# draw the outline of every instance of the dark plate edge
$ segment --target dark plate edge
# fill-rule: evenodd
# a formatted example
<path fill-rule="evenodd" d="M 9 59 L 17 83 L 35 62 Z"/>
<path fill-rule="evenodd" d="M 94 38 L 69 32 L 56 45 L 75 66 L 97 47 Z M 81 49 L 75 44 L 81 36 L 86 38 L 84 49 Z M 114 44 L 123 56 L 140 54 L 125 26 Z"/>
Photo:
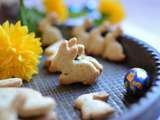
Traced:
<path fill-rule="evenodd" d="M 132 37 L 128 35 L 123 35 L 124 38 L 127 38 L 127 40 L 131 40 L 135 42 L 138 45 L 142 47 L 151 55 L 154 60 L 156 67 L 156 74 L 155 78 L 156 82 L 155 82 L 153 87 L 151 87 L 149 91 L 146 93 L 145 97 L 141 98 L 138 102 L 138 103 L 133 105 L 125 114 L 120 116 L 121 117 L 113 118 L 115 120 L 148 120 L 153 120 L 157 118 L 160 113 L 160 111 L 158 110 L 160 107 L 160 101 L 159 103 L 160 97 L 160 54 L 156 49 L 149 45 L 145 42 L 136 38 Z M 146 100 L 149 103 L 147 104 L 146 105 Z"/>

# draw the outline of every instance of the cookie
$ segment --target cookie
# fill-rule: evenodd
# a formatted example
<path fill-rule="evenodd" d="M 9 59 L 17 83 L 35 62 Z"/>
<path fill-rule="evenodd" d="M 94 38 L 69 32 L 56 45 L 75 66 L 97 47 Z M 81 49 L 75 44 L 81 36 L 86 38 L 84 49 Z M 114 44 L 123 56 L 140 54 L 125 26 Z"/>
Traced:
<path fill-rule="evenodd" d="M 98 92 L 86 94 L 79 96 L 75 101 L 75 107 L 80 110 L 81 110 L 82 115 L 82 119 L 85 120 L 99 120 L 109 116 L 114 113 L 114 108 L 113 108 L 108 104 L 104 101 L 107 100 L 109 95 L 106 92 L 102 91 L 103 92 Z"/>
<path fill-rule="evenodd" d="M 81 55 L 77 57 L 77 60 L 82 60 L 92 62 L 90 63 L 94 64 L 95 68 L 96 67 L 101 73 L 103 69 L 103 66 L 94 58 L 90 56 L 82 55 Z"/>
<path fill-rule="evenodd" d="M 103 54 L 103 58 L 108 59 L 112 61 L 123 61 L 125 59 L 126 55 L 125 56 L 124 51 L 122 45 L 117 41 L 115 36 L 117 36 L 116 33 L 117 35 L 116 31 L 115 33 L 108 33 L 105 38 L 105 43 L 104 41 L 105 48 Z"/>
<path fill-rule="evenodd" d="M 113 36 L 113 37 L 117 39 L 117 38 L 123 34 L 123 32 L 120 26 L 118 26 L 111 32 Z"/>
<path fill-rule="evenodd" d="M 43 46 L 47 46 L 52 44 L 62 39 L 63 39 L 63 37 L 59 29 L 55 27 L 47 25 L 44 27 L 44 29 L 42 33 L 42 44 Z"/>
<path fill-rule="evenodd" d="M 45 49 L 44 54 L 45 55 L 48 57 L 53 55 L 57 52 L 60 45 L 63 41 L 61 40 L 49 46 Z M 84 46 L 81 44 L 77 44 L 77 45 L 79 49 L 78 53 L 79 52 L 78 54 L 84 54 L 85 50 L 84 52 Z M 70 43 L 73 44 L 70 42 L 69 41 L 69 46 L 73 46 L 71 45 L 70 44 Z"/>
<path fill-rule="evenodd" d="M 102 71 L 102 67 L 95 59 L 91 57 L 86 59 L 84 53 L 84 47 L 81 47 L 84 45 L 81 45 L 77 44 L 77 40 L 76 38 L 70 39 L 72 40 L 62 42 L 62 43 L 59 48 L 55 55 L 54 54 L 50 60 L 50 63 L 48 68 L 49 72 L 61 72 L 59 79 L 61 85 L 62 84 L 70 84 L 78 82 L 82 82 L 81 83 L 90 85 L 95 82 L 97 77 L 100 75 L 101 71 Z M 83 55 L 83 60 L 80 56 Z M 96 66 L 100 65 L 101 66 L 99 68 Z"/>
<path fill-rule="evenodd" d="M 28 118 L 25 120 L 58 120 L 57 116 L 55 112 L 49 112 L 51 113 L 47 113 L 47 114 L 35 117 Z"/>
<path fill-rule="evenodd" d="M 7 94 L 2 91 L 1 90 L 0 97 L 0 101 L 1 99 L 0 106 L 0 120 L 18 120 L 18 111 L 20 111 L 22 105 L 23 106 L 25 102 L 25 97 L 21 94 L 16 94 L 13 96 L 8 95 L 12 93 L 7 93 Z"/>
<path fill-rule="evenodd" d="M 10 103 L 11 99 L 16 97 L 15 96 L 18 94 L 22 94 L 25 98 L 26 99 L 24 105 L 21 105 L 21 107 L 19 111 L 18 110 L 18 115 L 22 117 L 30 117 L 35 116 L 44 115 L 50 112 L 50 111 L 55 109 L 56 105 L 55 101 L 53 101 L 55 100 L 49 97 L 46 97 L 42 96 L 39 92 L 32 89 L 26 88 L 0 88 L 0 98 L 4 103 L 1 102 L 1 104 L 6 104 Z M 5 96 L 7 97 L 4 97 Z"/>
<path fill-rule="evenodd" d="M 91 28 L 91 26 L 93 26 L 92 20 L 91 22 L 89 19 L 86 19 L 83 24 L 84 25 L 74 27 L 73 32 L 73 37 L 74 35 L 77 39 L 79 44 L 83 44 L 85 47 L 86 49 L 88 45 L 89 43 L 88 42 L 89 36 L 89 32 L 88 34 L 87 29 Z"/>
<path fill-rule="evenodd" d="M 92 30 L 91 31 L 89 35 L 88 43 L 89 43 L 87 47 L 86 48 L 87 53 L 92 55 L 101 56 L 104 50 L 104 38 L 101 34 L 107 31 L 108 31 L 109 27 L 110 29 L 110 24 L 108 22 L 104 22 L 103 24 L 98 27 L 97 27 Z"/>
<path fill-rule="evenodd" d="M 99 56 L 102 54 L 104 47 L 104 40 L 102 36 L 101 35 L 101 31 L 98 29 L 94 29 L 90 32 L 89 41 L 88 39 L 89 42 L 87 43 L 91 43 L 87 45 L 89 46 L 86 47 L 86 52 L 89 54 Z"/>
<path fill-rule="evenodd" d="M 54 54 L 55 54 L 58 49 L 60 45 L 63 41 L 61 40 L 57 41 L 56 43 L 52 44 L 45 49 L 44 54 L 44 55 L 49 56 L 53 55 Z"/>
<path fill-rule="evenodd" d="M 57 20 L 57 18 L 56 14 L 52 13 L 50 14 L 48 14 L 44 19 L 39 22 L 38 27 L 39 31 L 42 32 L 42 44 L 43 46 L 47 46 L 52 44 L 62 39 L 63 39 L 62 33 L 60 31 L 57 27 L 53 26 L 52 25 L 52 24 L 57 22 L 56 18 Z"/>
<path fill-rule="evenodd" d="M 50 66 L 51 62 L 55 55 L 55 54 L 58 50 L 60 46 L 60 44 L 64 41 L 60 41 L 50 46 L 45 49 L 45 55 L 47 55 L 47 60 L 45 62 L 45 66 L 48 67 Z M 84 55 L 85 54 L 85 50 L 83 49 L 85 49 L 83 45 L 81 44 L 76 44 L 76 45 L 78 48 L 78 55 Z M 71 46 L 75 44 L 74 42 L 74 38 L 71 38 L 73 39 L 69 42 L 68 46 Z"/>
<path fill-rule="evenodd" d="M 88 32 L 91 31 L 87 29 L 91 29 L 94 25 L 93 26 L 93 21 L 89 19 L 85 19 L 82 26 L 83 26 L 84 30 Z"/>
<path fill-rule="evenodd" d="M 6 79 L 0 80 L 0 88 L 5 87 L 21 87 L 23 83 L 22 80 L 23 79 L 17 78 L 8 78 L 10 79 Z"/>

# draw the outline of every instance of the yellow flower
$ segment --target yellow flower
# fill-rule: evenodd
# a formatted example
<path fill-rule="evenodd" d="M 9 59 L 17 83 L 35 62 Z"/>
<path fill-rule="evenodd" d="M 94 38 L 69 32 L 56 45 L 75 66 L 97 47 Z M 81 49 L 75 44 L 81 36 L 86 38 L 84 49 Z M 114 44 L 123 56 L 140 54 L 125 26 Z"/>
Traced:
<path fill-rule="evenodd" d="M 122 5 L 120 1 L 121 0 L 100 0 L 99 6 L 99 10 L 102 14 L 107 15 L 108 15 L 108 20 L 113 24 L 121 22 L 124 18 L 125 17 L 125 13 Z"/>
<path fill-rule="evenodd" d="M 0 25 L 0 79 L 3 79 L 13 77 L 18 77 L 28 81 L 32 78 L 32 75 L 37 73 L 38 69 L 37 66 L 39 63 L 39 59 L 42 52 L 41 45 L 39 38 L 35 38 L 35 34 L 33 33 L 28 33 L 28 28 L 25 26 L 21 26 L 20 22 L 18 22 L 14 25 L 15 24 L 11 24 L 7 21 L 2 25 Z"/>
<path fill-rule="evenodd" d="M 49 13 L 53 12 L 57 13 L 58 16 L 61 22 L 63 22 L 67 19 L 68 15 L 68 9 L 64 2 L 64 0 L 44 0 L 44 6 L 47 13 Z"/>

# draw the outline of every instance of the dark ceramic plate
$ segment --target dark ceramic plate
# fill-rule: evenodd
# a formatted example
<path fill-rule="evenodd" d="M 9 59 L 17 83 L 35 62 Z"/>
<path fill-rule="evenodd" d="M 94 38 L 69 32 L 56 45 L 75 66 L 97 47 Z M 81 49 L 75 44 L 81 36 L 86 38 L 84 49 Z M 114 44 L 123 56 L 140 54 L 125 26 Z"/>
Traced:
<path fill-rule="evenodd" d="M 48 74 L 44 68 L 45 57 L 42 58 L 42 61 L 39 67 L 40 69 L 39 74 L 32 79 L 34 80 L 30 83 L 26 83 L 24 86 L 28 87 L 33 88 L 39 91 L 44 95 L 50 96 L 55 98 L 57 102 L 57 113 L 60 120 L 80 120 L 81 118 L 80 112 L 73 107 L 74 101 L 79 95 L 92 92 L 104 90 L 110 94 L 109 98 L 108 103 L 116 109 L 115 114 L 108 119 L 116 119 L 120 120 L 127 119 L 129 120 L 134 119 L 138 120 L 139 119 L 150 120 L 155 119 L 160 112 L 159 107 L 160 109 L 160 101 L 158 104 L 158 100 L 160 96 L 159 86 L 160 84 L 160 57 L 158 52 L 147 44 L 136 39 L 125 35 L 119 38 L 119 39 L 123 46 L 127 57 L 126 61 L 123 63 L 116 63 L 105 60 L 97 57 L 97 60 L 105 67 L 102 73 L 99 77 L 96 83 L 90 86 L 85 86 L 81 84 L 76 84 L 64 86 L 59 85 L 58 80 L 58 74 Z M 139 97 L 127 96 L 124 86 L 123 79 L 124 81 L 124 76 L 129 69 L 135 67 L 140 67 L 146 69 L 150 76 L 151 85 L 150 87 L 143 96 Z"/>

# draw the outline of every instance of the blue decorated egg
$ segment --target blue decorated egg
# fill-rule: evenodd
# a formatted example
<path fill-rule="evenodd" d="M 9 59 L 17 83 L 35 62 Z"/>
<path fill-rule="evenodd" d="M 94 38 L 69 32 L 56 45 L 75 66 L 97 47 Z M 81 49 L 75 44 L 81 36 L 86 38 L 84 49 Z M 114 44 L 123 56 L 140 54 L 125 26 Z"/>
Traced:
<path fill-rule="evenodd" d="M 124 81 L 125 86 L 127 93 L 140 94 L 144 93 L 147 88 L 149 85 L 149 77 L 147 73 L 144 69 L 140 68 L 133 68 L 129 70 L 126 75 Z"/>

